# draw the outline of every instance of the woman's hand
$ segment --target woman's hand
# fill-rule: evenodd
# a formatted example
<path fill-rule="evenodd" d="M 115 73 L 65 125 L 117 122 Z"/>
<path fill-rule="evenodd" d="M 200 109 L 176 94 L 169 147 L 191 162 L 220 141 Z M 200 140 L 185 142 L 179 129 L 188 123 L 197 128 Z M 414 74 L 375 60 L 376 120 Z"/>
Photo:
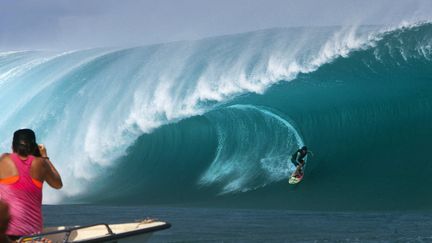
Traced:
<path fill-rule="evenodd" d="M 47 152 L 46 147 L 42 144 L 38 144 L 38 148 L 40 152 L 42 158 L 43 157 L 48 157 L 47 154 Z"/>

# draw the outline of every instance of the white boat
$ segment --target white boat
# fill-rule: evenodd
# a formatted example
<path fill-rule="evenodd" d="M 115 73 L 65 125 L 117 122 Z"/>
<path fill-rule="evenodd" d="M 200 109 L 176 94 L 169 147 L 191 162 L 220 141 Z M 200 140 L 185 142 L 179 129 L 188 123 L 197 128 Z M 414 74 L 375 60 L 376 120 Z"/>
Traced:
<path fill-rule="evenodd" d="M 118 243 L 139 242 L 145 242 L 149 239 L 153 232 L 169 228 L 171 225 L 166 222 L 151 220 L 143 220 L 143 221 L 131 223 L 113 224 L 99 224 L 80 226 L 65 227 L 65 226 L 45 228 L 42 234 L 27 236 L 21 238 L 16 242 L 23 242 L 27 243 L 32 242 L 44 242 L 43 240 L 49 240 L 53 243 L 66 243 L 70 242 L 79 243 L 102 242 L 114 242 Z"/>

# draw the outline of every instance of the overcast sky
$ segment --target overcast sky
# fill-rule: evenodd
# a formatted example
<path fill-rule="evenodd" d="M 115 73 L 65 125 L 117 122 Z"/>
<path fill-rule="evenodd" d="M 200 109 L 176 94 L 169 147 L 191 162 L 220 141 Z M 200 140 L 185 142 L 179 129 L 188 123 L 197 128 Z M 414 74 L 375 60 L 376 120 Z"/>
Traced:
<path fill-rule="evenodd" d="M 33 49 L 82 48 L 101 46 L 138 45 L 200 38 L 276 27 L 367 24 L 398 24 L 405 20 L 409 22 L 432 19 L 432 0 L 294 0 L 0 0 L 0 50 Z"/>

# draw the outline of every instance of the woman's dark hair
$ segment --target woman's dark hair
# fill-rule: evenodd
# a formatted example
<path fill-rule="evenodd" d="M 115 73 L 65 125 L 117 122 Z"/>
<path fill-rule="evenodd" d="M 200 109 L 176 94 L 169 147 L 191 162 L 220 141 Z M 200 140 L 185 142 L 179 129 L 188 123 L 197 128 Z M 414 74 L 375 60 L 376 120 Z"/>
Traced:
<path fill-rule="evenodd" d="M 12 147 L 13 151 L 17 153 L 22 156 L 35 155 L 36 151 L 38 149 L 36 141 L 35 133 L 30 129 L 21 129 L 14 132 Z"/>

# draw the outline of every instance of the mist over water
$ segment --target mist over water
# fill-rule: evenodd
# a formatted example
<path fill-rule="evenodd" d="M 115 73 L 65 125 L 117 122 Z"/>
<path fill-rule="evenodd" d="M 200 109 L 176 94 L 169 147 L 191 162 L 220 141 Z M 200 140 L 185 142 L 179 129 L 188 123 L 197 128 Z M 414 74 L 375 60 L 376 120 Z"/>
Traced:
<path fill-rule="evenodd" d="M 1 146 L 4 151 L 9 149 L 13 131 L 21 127 L 33 127 L 37 133 L 39 141 L 44 143 L 65 180 L 63 194 L 47 192 L 46 202 L 152 203 L 202 203 L 208 205 L 224 204 L 243 206 L 305 208 L 428 208 L 431 199 L 427 193 L 430 164 L 426 156 L 412 151 L 427 151 L 428 138 L 431 134 L 431 47 L 432 25 L 425 23 L 382 32 L 375 27 L 345 28 L 330 27 L 274 29 L 188 42 L 180 42 L 123 49 L 91 49 L 62 53 L 33 51 L 0 53 L 0 103 L 8 106 L 0 119 Z M 305 180 L 296 187 L 289 186 L 287 180 L 294 167 L 289 162 L 291 154 L 303 144 L 308 145 L 316 155 L 308 159 Z"/>

